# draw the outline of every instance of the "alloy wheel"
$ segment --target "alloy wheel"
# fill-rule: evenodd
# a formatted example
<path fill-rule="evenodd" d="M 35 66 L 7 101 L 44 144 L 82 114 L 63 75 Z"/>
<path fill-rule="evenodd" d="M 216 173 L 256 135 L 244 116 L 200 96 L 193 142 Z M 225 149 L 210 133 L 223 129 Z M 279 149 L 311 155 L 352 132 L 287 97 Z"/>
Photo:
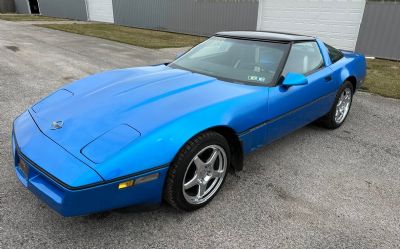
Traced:
<path fill-rule="evenodd" d="M 335 118 L 335 122 L 338 124 L 341 124 L 345 119 L 348 114 L 352 100 L 352 92 L 350 88 L 345 88 L 343 92 L 341 94 L 339 98 L 338 102 L 336 106 Z"/>
<path fill-rule="evenodd" d="M 184 175 L 182 188 L 184 197 L 188 203 L 196 205 L 204 203 L 216 193 L 223 182 L 227 169 L 227 156 L 225 151 L 220 145 L 209 145 L 196 154 L 189 164 Z"/>

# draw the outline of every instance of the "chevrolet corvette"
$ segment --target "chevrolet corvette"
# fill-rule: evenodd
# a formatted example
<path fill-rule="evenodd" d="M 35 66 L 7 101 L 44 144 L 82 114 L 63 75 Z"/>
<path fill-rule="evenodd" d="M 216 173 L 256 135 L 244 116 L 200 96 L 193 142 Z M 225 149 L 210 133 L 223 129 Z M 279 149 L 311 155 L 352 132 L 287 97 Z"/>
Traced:
<path fill-rule="evenodd" d="M 266 32 L 233 31 L 218 33 L 191 49 L 171 63 L 149 66 L 114 70 L 93 75 L 64 86 L 30 107 L 13 122 L 12 147 L 16 174 L 21 183 L 38 197 L 63 216 L 79 216 L 134 205 L 149 205 L 158 204 L 164 200 L 179 210 L 192 211 L 207 205 L 223 186 L 228 170 L 240 171 L 243 167 L 243 157 L 250 152 L 314 121 L 329 129 L 339 128 L 344 122 L 349 113 L 355 91 L 361 86 L 366 75 L 366 63 L 364 55 L 339 50 L 314 37 L 282 33 Z"/>

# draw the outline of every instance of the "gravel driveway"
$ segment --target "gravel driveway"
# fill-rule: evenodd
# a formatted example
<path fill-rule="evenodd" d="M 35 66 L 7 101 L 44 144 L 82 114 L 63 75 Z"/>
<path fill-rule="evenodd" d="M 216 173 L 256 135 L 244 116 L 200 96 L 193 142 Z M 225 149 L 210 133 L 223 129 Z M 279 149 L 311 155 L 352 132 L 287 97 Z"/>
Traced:
<path fill-rule="evenodd" d="M 11 125 L 14 118 L 31 104 L 69 81 L 103 70 L 164 62 L 174 57 L 175 52 L 167 50 L 159 51 L 135 47 L 100 39 L 39 28 L 29 25 L 0 21 L 0 248 L 90 248 L 94 247 L 165 248 L 204 248 L 208 247 L 237 248 L 400 248 L 400 101 L 357 92 L 350 116 L 340 129 L 329 131 L 310 125 L 246 157 L 244 170 L 236 175 L 230 174 L 221 192 L 207 207 L 192 213 L 179 213 L 164 203 L 156 210 L 129 209 L 76 218 L 63 218 L 48 208 L 20 184 L 15 176 L 10 148 Z"/>

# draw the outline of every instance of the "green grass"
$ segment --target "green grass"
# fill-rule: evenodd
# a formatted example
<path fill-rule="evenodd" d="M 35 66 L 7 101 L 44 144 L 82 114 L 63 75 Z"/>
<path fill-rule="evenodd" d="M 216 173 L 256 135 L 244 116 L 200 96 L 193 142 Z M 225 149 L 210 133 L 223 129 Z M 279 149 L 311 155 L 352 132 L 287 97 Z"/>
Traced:
<path fill-rule="evenodd" d="M 44 16 L 38 15 L 34 15 L 16 14 L 0 14 L 0 19 L 6 20 L 9 21 L 17 21 L 15 22 L 22 21 L 64 21 L 68 19 L 66 19 L 51 17 Z"/>
<path fill-rule="evenodd" d="M 363 86 L 361 89 L 362 90 L 381 95 L 382 96 L 400 99 L 400 62 L 386 60 L 376 59 L 367 59 L 367 77 Z"/>
<path fill-rule="evenodd" d="M 97 37 L 115 41 L 133 45 L 143 47 L 155 49 L 179 47 L 191 47 L 205 40 L 205 38 L 203 37 L 188 35 L 174 33 L 135 28 L 121 26 L 110 24 L 97 23 L 95 24 L 52 24 L 36 25 L 38 26 L 53 29 L 85 35 Z"/>

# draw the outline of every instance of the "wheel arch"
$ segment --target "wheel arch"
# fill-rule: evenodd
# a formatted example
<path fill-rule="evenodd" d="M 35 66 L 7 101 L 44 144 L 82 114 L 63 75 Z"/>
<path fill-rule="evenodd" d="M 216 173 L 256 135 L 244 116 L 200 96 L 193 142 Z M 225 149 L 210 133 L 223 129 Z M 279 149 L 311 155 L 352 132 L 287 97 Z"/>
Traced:
<path fill-rule="evenodd" d="M 358 79 L 357 77 L 351 68 L 347 67 L 343 67 L 340 71 L 340 78 L 341 82 L 340 87 L 347 81 L 348 81 L 352 84 L 353 88 L 353 92 L 354 94 L 357 89 L 358 83 Z"/>
<path fill-rule="evenodd" d="M 195 134 L 186 141 L 186 143 L 182 144 L 182 145 L 175 156 L 174 161 L 176 157 L 185 145 L 191 140 L 197 136 L 205 132 L 212 131 L 216 132 L 223 136 L 227 141 L 230 147 L 231 151 L 231 159 L 230 166 L 236 171 L 241 171 L 243 168 L 243 154 L 244 156 L 242 145 L 239 138 L 236 133 L 235 130 L 228 126 L 221 125 L 219 126 L 214 126 L 201 131 Z"/>
<path fill-rule="evenodd" d="M 236 171 L 241 171 L 243 168 L 243 150 L 242 145 L 239 138 L 236 133 L 235 130 L 230 127 L 226 126 L 215 126 L 204 131 L 214 131 L 220 134 L 224 137 L 225 137 L 229 144 L 231 149 L 231 167 Z"/>
<path fill-rule="evenodd" d="M 357 80 L 355 76 L 348 76 L 345 80 L 344 82 L 348 81 L 352 84 L 353 88 L 353 93 L 356 91 L 357 87 Z"/>

